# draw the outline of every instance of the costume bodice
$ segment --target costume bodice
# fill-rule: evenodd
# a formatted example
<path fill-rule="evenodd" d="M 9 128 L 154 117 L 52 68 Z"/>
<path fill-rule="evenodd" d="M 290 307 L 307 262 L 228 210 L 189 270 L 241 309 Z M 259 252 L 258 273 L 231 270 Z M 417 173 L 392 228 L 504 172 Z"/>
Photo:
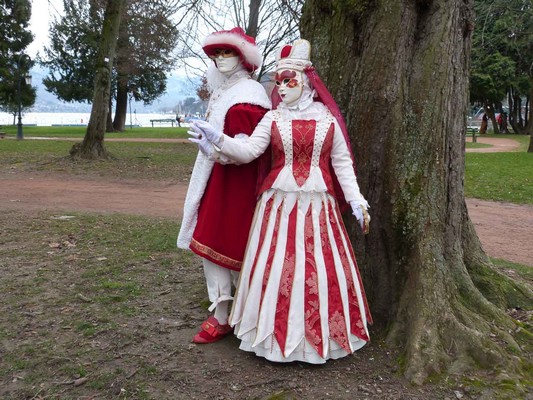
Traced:
<path fill-rule="evenodd" d="M 313 190 L 324 191 L 332 191 L 332 181 L 330 173 L 331 148 L 333 144 L 334 124 L 333 116 L 329 113 L 324 113 L 316 119 L 291 119 L 281 118 L 281 114 L 277 111 L 272 111 L 271 143 L 272 147 L 272 168 L 262 186 L 262 191 L 272 187 L 276 187 L 283 190 L 296 190 L 309 191 Z"/>

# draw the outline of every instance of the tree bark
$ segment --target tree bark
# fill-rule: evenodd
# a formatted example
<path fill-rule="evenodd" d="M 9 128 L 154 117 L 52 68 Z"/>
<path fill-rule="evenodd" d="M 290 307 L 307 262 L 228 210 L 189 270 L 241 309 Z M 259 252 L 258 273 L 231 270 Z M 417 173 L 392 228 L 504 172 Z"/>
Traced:
<path fill-rule="evenodd" d="M 107 113 L 106 122 L 106 131 L 107 133 L 111 133 L 114 131 L 113 126 L 113 122 L 112 115 L 111 111 L 113 107 L 112 96 L 111 92 L 110 90 L 110 95 L 108 101 L 108 108 L 109 112 Z"/>
<path fill-rule="evenodd" d="M 528 110 L 526 114 L 526 133 L 529 133 L 529 147 L 527 150 L 528 153 L 533 153 L 533 98 L 533 87 L 530 92 L 528 100 L 526 104 L 527 104 L 527 108 Z"/>
<path fill-rule="evenodd" d="M 101 158 L 107 158 L 108 154 L 103 144 L 107 121 L 110 110 L 109 104 L 111 81 L 111 76 L 122 13 L 126 0 L 108 0 L 103 23 L 102 36 L 97 57 L 95 82 L 94 85 L 94 95 L 90 117 L 85 137 L 81 145 L 74 145 L 69 154 L 73 156 L 90 159 Z"/>
<path fill-rule="evenodd" d="M 115 113 L 114 117 L 113 124 L 114 131 L 119 132 L 123 132 L 125 129 L 126 118 L 127 114 L 128 98 L 128 80 L 127 76 L 121 75 L 117 76 L 117 91 Z"/>
<path fill-rule="evenodd" d="M 249 9 L 249 18 L 248 25 L 246 30 L 246 34 L 255 38 L 258 32 L 259 16 L 259 12 L 261 4 L 261 0 L 250 0 Z"/>
<path fill-rule="evenodd" d="M 302 37 L 312 41 L 314 65 L 337 101 L 347 121 L 356 160 L 359 184 L 371 207 L 372 220 L 369 235 L 362 237 L 351 218 L 347 220 L 358 255 L 358 260 L 376 324 L 375 332 L 384 332 L 388 343 L 396 345 L 404 351 L 403 366 L 405 376 L 415 383 L 421 383 L 435 374 L 447 372 L 460 373 L 473 367 L 506 368 L 513 362 L 507 351 L 520 348 L 508 332 L 516 327 L 505 311 L 506 307 L 532 306 L 531 289 L 507 280 L 494 269 L 482 249 L 467 211 L 464 194 L 465 145 L 471 37 L 473 22 L 472 0 L 382 1 L 331 1 L 308 0 L 305 5 L 301 25 Z M 504 341 L 507 346 L 496 343 L 492 335 Z"/>

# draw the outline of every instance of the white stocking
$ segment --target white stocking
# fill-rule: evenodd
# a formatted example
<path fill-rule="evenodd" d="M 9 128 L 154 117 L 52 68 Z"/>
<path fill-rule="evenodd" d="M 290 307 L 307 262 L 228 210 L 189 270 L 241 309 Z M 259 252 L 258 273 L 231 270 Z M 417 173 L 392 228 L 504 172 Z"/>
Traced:
<path fill-rule="evenodd" d="M 233 299 L 232 294 L 232 284 L 238 276 L 238 273 L 222 267 L 206 259 L 203 259 L 203 265 L 209 299 L 212 304 L 209 308 L 209 312 L 214 310 L 214 316 L 221 325 L 227 324 L 228 318 L 228 314 L 229 302 Z"/>

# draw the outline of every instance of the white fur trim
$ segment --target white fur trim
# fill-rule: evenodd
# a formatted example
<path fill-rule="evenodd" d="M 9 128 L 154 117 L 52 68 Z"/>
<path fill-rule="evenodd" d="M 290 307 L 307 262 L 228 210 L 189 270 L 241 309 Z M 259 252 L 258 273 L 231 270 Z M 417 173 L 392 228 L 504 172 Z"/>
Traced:
<path fill-rule="evenodd" d="M 214 62 L 210 62 L 207 69 L 206 74 L 207 82 L 207 86 L 210 93 L 213 93 L 214 90 L 224 83 L 225 80 L 227 79 L 225 75 L 220 72 L 217 68 Z"/>
<path fill-rule="evenodd" d="M 198 214 L 198 209 L 213 167 L 215 162 L 210 160 L 199 151 L 193 170 L 189 184 L 184 206 L 183 218 L 179 234 L 177 240 L 177 247 L 184 249 L 188 249 L 196 226 Z M 252 79 L 246 79 L 237 83 L 226 90 L 212 107 L 210 117 L 208 122 L 216 128 L 222 131 L 224 126 L 225 119 L 227 112 L 233 105 L 240 104 L 251 104 L 258 105 L 267 109 L 271 108 L 270 100 L 261 84 Z"/>
<path fill-rule="evenodd" d="M 260 69 L 263 58 L 258 46 L 247 41 L 241 36 L 239 34 L 228 32 L 220 32 L 218 33 L 213 33 L 207 37 L 201 47 L 221 44 L 219 45 L 227 44 L 231 45 L 239 49 L 246 62 L 254 66 L 256 70 Z"/>

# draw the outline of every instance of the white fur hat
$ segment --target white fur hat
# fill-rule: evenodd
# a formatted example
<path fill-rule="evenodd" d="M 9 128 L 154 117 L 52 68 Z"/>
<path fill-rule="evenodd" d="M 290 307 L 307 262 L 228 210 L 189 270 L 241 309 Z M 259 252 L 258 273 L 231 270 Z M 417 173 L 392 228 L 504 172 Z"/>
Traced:
<path fill-rule="evenodd" d="M 243 66 L 250 71 L 258 70 L 261 66 L 262 62 L 262 55 L 253 37 L 247 35 L 242 28 L 237 27 L 230 30 L 215 32 L 211 34 L 207 37 L 202 45 L 204 52 L 209 56 L 213 54 L 215 49 L 224 48 L 230 48 L 238 53 L 241 58 Z"/>

